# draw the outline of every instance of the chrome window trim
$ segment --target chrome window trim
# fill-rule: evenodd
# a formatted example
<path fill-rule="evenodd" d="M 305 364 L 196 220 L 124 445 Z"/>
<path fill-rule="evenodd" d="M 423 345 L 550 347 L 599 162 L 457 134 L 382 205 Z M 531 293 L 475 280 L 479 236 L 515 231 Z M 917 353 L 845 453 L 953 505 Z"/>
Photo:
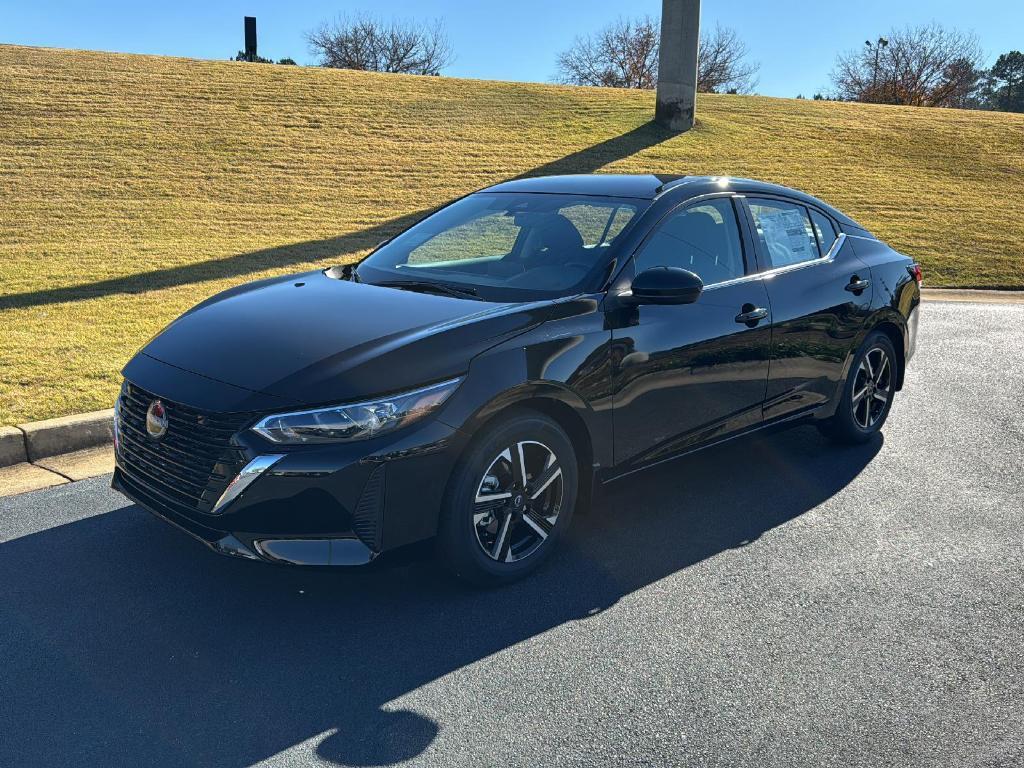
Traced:
<path fill-rule="evenodd" d="M 823 264 L 832 264 L 842 248 L 848 236 L 846 233 L 840 233 L 830 249 L 826 254 L 815 259 L 779 267 L 771 270 L 755 273 L 731 280 L 705 286 L 704 291 L 735 285 L 757 279 L 769 279 L 779 275 Z"/>
<path fill-rule="evenodd" d="M 839 230 L 840 226 L 832 216 L 817 206 L 778 195 L 755 193 L 747 191 L 724 190 L 702 194 L 682 201 L 663 214 L 629 255 L 623 259 L 622 266 L 615 269 L 600 291 L 607 294 L 620 278 L 624 269 L 637 255 L 652 236 L 670 216 L 691 206 L 713 198 L 728 198 L 734 201 L 742 201 L 746 204 L 749 197 L 773 199 L 815 210 L 830 220 L 838 232 L 838 236 L 827 253 L 815 259 L 758 272 L 751 272 L 740 277 L 725 281 L 705 285 L 702 292 L 745 283 L 761 279 L 771 279 L 778 275 L 824 263 L 832 264 L 848 238 L 862 239 L 872 241 L 874 238 L 848 234 Z M 741 244 L 745 266 L 749 268 L 751 257 L 756 265 L 757 259 L 757 242 L 752 243 L 755 252 L 749 255 L 741 233 Z M 667 193 L 684 185 L 678 184 L 658 195 L 655 200 Z M 742 228 L 740 211 L 734 211 L 737 217 L 737 226 Z M 751 233 L 754 238 L 758 236 L 756 231 Z"/>

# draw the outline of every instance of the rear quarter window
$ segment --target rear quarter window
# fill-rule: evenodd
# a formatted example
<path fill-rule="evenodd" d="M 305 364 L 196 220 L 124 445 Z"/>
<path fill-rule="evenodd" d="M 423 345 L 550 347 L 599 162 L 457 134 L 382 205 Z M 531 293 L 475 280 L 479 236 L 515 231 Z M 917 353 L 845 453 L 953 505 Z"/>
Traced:
<path fill-rule="evenodd" d="M 830 251 L 838 236 L 836 229 L 831 219 L 814 209 L 810 209 L 810 214 L 813 226 L 820 245 L 821 254 L 825 255 Z"/>

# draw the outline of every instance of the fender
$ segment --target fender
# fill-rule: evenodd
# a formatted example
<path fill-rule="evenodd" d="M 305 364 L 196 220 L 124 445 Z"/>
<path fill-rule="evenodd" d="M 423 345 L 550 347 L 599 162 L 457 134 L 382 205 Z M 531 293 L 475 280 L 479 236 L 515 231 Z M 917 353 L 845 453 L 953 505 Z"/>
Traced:
<path fill-rule="evenodd" d="M 571 413 L 576 423 L 585 433 L 595 469 L 609 467 L 612 460 L 611 412 L 598 412 L 581 394 L 562 382 L 550 380 L 528 379 L 525 375 L 513 382 L 517 372 L 525 374 L 525 350 L 507 350 L 494 358 L 495 369 L 479 372 L 471 370 L 466 382 L 438 418 L 450 425 L 461 424 L 460 431 L 470 436 L 475 433 L 489 420 L 517 405 L 532 406 L 552 414 L 574 438 L 572 424 L 566 424 L 564 416 Z M 520 357 L 518 364 L 508 358 Z"/>
<path fill-rule="evenodd" d="M 857 336 L 855 342 L 851 347 L 844 363 L 842 378 L 836 392 L 831 399 L 831 407 L 825 409 L 819 414 L 819 418 L 826 418 L 835 412 L 835 408 L 838 404 L 838 396 L 847 379 L 854 358 L 867 337 L 883 323 L 889 323 L 899 328 L 904 341 L 904 361 L 906 357 L 906 346 L 908 342 L 908 326 L 906 318 L 889 305 L 875 311 L 867 320 Z M 897 387 L 897 392 L 902 386 L 903 372 L 901 369 Z"/>
<path fill-rule="evenodd" d="M 598 311 L 596 302 L 589 302 L 584 312 L 549 322 L 473 358 L 464 383 L 437 417 L 469 434 L 475 432 L 489 419 L 511 406 L 533 404 L 543 410 L 560 422 L 575 439 L 586 438 L 591 454 L 589 464 L 608 468 L 612 461 L 612 400 L 607 370 L 611 332 L 603 329 L 603 315 Z"/>

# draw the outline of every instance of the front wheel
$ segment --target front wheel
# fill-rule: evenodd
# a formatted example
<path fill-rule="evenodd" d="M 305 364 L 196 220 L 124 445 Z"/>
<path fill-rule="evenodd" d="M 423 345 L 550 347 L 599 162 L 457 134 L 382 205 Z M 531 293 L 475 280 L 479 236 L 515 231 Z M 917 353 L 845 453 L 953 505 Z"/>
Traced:
<path fill-rule="evenodd" d="M 521 412 L 486 430 L 472 445 L 453 473 L 442 510 L 438 541 L 440 555 L 444 564 L 462 578 L 481 585 L 498 585 L 519 579 L 540 565 L 569 525 L 576 502 L 579 476 L 576 456 L 571 442 L 557 423 L 539 413 Z"/>
<path fill-rule="evenodd" d="M 892 343 L 886 335 L 876 332 L 868 336 L 856 355 L 842 390 L 841 398 L 834 415 L 819 425 L 822 432 L 838 442 L 851 443 L 864 443 L 880 430 L 888 417 L 895 392 L 897 358 Z"/>

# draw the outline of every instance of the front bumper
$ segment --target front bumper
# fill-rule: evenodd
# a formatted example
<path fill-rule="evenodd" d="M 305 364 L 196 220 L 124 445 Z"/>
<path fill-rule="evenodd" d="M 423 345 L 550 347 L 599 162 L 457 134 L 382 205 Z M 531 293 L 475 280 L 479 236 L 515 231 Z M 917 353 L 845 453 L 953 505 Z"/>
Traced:
<path fill-rule="evenodd" d="M 287 447 L 275 445 L 242 427 L 224 447 L 236 460 L 228 473 L 227 462 L 216 464 L 213 471 L 235 481 L 194 503 L 174 490 L 173 471 L 184 472 L 180 445 L 171 440 L 177 417 L 204 420 L 203 411 L 174 397 L 181 392 L 162 389 L 159 381 L 132 385 L 132 391 L 163 399 L 172 418 L 165 441 L 148 442 L 130 423 L 116 446 L 113 488 L 219 553 L 248 559 L 300 565 L 347 566 L 368 564 L 385 552 L 429 539 L 436 533 L 439 513 L 448 478 L 465 442 L 464 434 L 433 418 L 383 437 L 345 444 Z"/>
<path fill-rule="evenodd" d="M 342 449 L 288 452 L 263 471 L 215 514 L 186 510 L 168 500 L 145 478 L 131 472 L 117 456 L 112 486 L 144 508 L 222 554 L 270 562 L 303 565 L 348 566 L 369 564 L 382 553 L 427 539 L 435 534 L 444 488 L 460 448 L 459 432 L 435 421 L 412 434 L 399 437 L 392 449 L 362 454 Z"/>
<path fill-rule="evenodd" d="M 281 538 L 277 535 L 231 532 L 207 526 L 204 522 L 182 514 L 163 502 L 149 490 L 127 475 L 122 468 L 116 467 L 111 486 L 157 517 L 184 532 L 219 554 L 246 559 L 294 565 L 345 566 L 369 564 L 380 554 L 356 536 L 347 536 L 339 538 L 316 537 L 310 538 Z"/>

